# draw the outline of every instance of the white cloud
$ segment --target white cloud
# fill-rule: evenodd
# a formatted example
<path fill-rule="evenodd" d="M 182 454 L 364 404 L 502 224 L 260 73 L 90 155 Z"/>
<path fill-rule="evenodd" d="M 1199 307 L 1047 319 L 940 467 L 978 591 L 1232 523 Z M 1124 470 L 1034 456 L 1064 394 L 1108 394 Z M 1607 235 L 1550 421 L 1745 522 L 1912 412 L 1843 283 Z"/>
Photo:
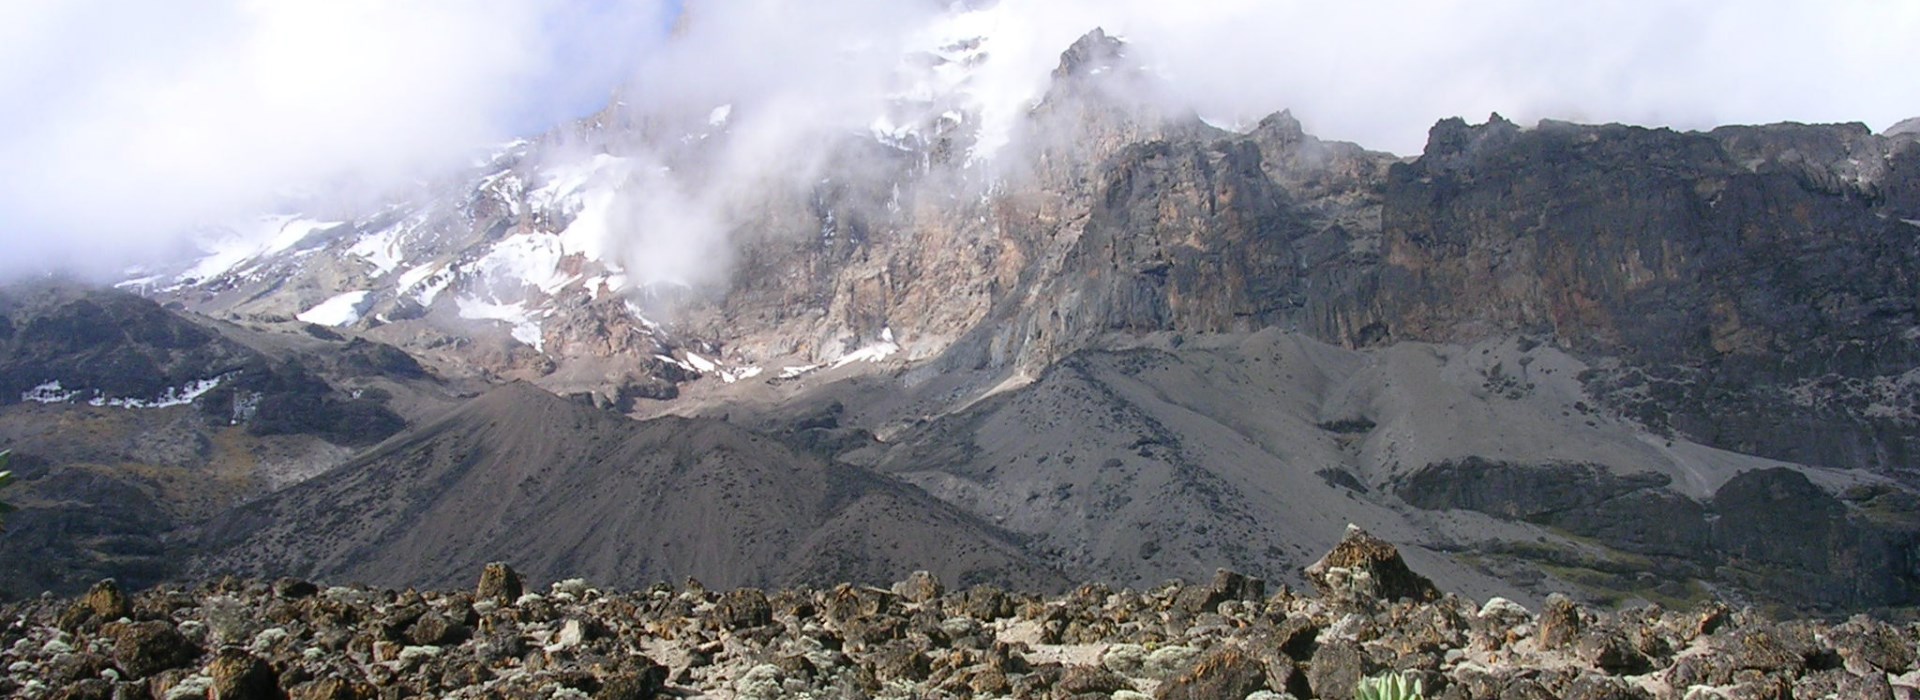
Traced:
<path fill-rule="evenodd" d="M 0 234 L 11 259 L 87 261 L 108 249 L 124 253 L 114 263 L 172 249 L 184 224 L 267 205 L 282 188 L 354 176 L 393 181 L 463 157 L 480 144 L 582 112 L 637 65 L 626 100 L 642 109 L 669 106 L 704 126 L 717 106 L 731 104 L 726 173 L 807 173 L 824 134 L 865 130 L 900 84 L 901 57 L 957 30 L 991 33 L 990 59 L 975 72 L 970 98 L 992 124 L 1020 118 L 1069 43 L 1096 25 L 1123 36 L 1167 78 L 1182 104 L 1218 121 L 1250 122 L 1288 107 L 1316 134 L 1402 153 L 1418 152 L 1433 121 L 1455 115 L 1477 121 L 1496 111 L 1523 123 L 1547 117 L 1703 128 L 1725 122 L 1863 121 L 1879 129 L 1920 111 L 1908 72 L 1920 62 L 1920 4 L 1869 0 L 1678 0 L 1663 3 L 1422 0 L 1358 3 L 1282 0 L 999 0 L 961 24 L 939 25 L 940 3 L 891 0 L 715 0 L 696 2 L 691 30 L 676 43 L 659 42 L 666 1 L 358 0 L 14 0 L 0 6 L 0 89 L 11 97 L 0 122 Z M 763 186 L 765 179 L 745 177 L 665 184 L 631 216 L 674 219 L 687 231 L 724 231 L 725 188 Z"/>
<path fill-rule="evenodd" d="M 622 60 L 662 34 L 664 8 L 653 1 L 612 9 L 587 2 L 550 3 L 543 0 L 190 0 L 162 3 L 127 0 L 18 0 L 0 6 L 0 87 L 9 95 L 9 110 L 0 115 L 0 208 L 11 265 L 28 265 L 48 260 L 97 269 L 173 249 L 182 227 L 269 206 L 280 191 L 353 179 L 390 184 L 453 162 L 539 118 L 549 124 L 587 99 L 603 99 Z M 584 65 L 558 65 L 556 59 L 586 54 L 597 60 Z"/>

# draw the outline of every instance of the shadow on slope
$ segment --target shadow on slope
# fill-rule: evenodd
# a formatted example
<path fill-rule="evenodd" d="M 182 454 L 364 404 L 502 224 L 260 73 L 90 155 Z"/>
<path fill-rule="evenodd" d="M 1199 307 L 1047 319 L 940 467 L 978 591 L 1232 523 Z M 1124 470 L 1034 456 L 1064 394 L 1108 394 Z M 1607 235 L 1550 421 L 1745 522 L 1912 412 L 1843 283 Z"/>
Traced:
<path fill-rule="evenodd" d="M 690 575 L 716 586 L 791 585 L 831 581 L 887 582 L 921 568 L 962 584 L 990 581 L 1053 589 L 1067 584 L 1058 572 L 1029 558 L 1011 537 L 911 487 L 867 471 L 794 453 L 777 441 L 716 420 L 669 417 L 638 423 L 566 401 L 530 385 L 516 383 L 496 389 L 417 430 L 403 434 L 337 470 L 234 511 L 208 527 L 198 573 L 285 574 L 386 585 L 462 586 L 488 561 L 507 560 L 537 580 L 582 577 L 609 585 L 636 586 Z"/>

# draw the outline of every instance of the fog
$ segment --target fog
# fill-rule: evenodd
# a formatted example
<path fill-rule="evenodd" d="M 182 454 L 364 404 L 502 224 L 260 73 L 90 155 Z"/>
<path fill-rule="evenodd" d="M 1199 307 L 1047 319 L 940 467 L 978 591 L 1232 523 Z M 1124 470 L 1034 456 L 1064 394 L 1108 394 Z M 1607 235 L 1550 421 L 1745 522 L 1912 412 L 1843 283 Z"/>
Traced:
<path fill-rule="evenodd" d="M 601 103 L 668 20 L 664 3 L 629 3 L 614 7 L 584 0 L 424 0 L 286 0 L 11 0 L 0 4 L 0 90 L 9 97 L 0 115 L 0 268 L 16 271 L 63 267 L 96 274 L 179 251 L 194 227 L 270 210 L 289 193 L 341 187 L 367 192 L 436 172 L 516 133 L 532 132 Z"/>
<path fill-rule="evenodd" d="M 1920 112 L 1920 97 L 1907 73 L 1920 62 L 1920 4 L 1894 2 L 1718 0 L 1541 3 L 1510 0 L 1338 3 L 1244 0 L 1178 3 L 1143 0 L 1005 0 L 956 6 L 897 0 L 695 0 L 676 39 L 666 36 L 678 3 L 521 0 L 328 1 L 198 0 L 14 0 L 0 7 L 0 86 L 11 99 L 0 119 L 0 268 L 16 271 L 58 265 L 102 274 L 181 251 L 195 226 L 272 209 L 290 193 L 333 188 L 373 192 L 463 163 L 490 145 L 594 111 L 614 89 L 635 113 L 674 114 L 696 126 L 728 104 L 727 144 L 710 178 L 651 183 L 619 219 L 635 241 L 681 240 L 692 258 L 712 259 L 732 190 L 812 176 L 823 137 L 887 130 L 961 106 L 981 135 L 970 156 L 989 160 L 1043 90 L 1063 48 L 1096 25 L 1127 39 L 1177 104 L 1229 128 L 1288 107 L 1313 134 L 1404 154 L 1418 153 L 1433 121 L 1456 114 L 1477 122 L 1496 111 L 1523 124 L 1546 118 L 1697 128 L 1732 122 L 1861 121 L 1878 130 Z M 918 58 L 974 36 L 987 37 L 961 83 Z M 938 98 L 902 112 L 902 95 Z"/>

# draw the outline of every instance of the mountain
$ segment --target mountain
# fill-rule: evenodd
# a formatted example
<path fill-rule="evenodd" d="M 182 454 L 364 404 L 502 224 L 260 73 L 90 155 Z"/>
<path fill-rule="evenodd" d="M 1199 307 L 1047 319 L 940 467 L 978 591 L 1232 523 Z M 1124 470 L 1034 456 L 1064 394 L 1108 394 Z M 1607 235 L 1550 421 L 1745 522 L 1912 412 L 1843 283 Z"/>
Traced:
<path fill-rule="evenodd" d="M 1122 39 L 1094 30 L 1067 48 L 1036 92 L 1014 94 L 992 79 L 997 39 L 956 21 L 901 61 L 900 86 L 860 119 L 818 126 L 744 95 L 683 104 L 627 100 L 365 209 L 312 201 L 254 222 L 207 230 L 208 254 L 122 283 L 199 327 L 243 328 L 248 336 L 397 349 L 447 389 L 333 458 L 337 470 L 202 516 L 203 572 L 296 570 L 400 585 L 469 575 L 474 562 L 503 557 L 538 575 L 798 583 L 815 574 L 884 581 L 900 567 L 956 566 L 949 579 L 1063 576 L 1143 586 L 1228 565 L 1288 583 L 1352 522 L 1384 535 L 1452 590 L 1535 602 L 1556 591 L 1598 601 L 1729 599 L 1828 612 L 1920 603 L 1920 473 L 1916 473 L 1920 134 L 1850 124 L 1730 126 L 1699 133 L 1620 125 L 1437 121 L 1422 154 L 1404 157 L 1314 137 L 1287 111 L 1242 130 L 1221 129 L 1165 98 L 1165 80 Z M 142 349 L 166 384 L 206 378 Z M 539 387 L 502 388 L 438 418 L 459 396 L 519 380 Z M 43 364 L 93 356 L 48 345 Z M 859 543 L 845 562 L 829 556 L 833 538 Z"/>
<path fill-rule="evenodd" d="M 640 423 L 568 401 L 522 382 L 500 387 L 324 475 L 237 509 L 208 526 L 206 571 L 280 572 L 393 586 L 462 584 L 487 562 L 508 559 L 538 581 L 577 577 L 634 585 L 697 576 L 705 583 L 726 587 L 788 585 L 824 581 L 887 583 L 923 567 L 960 584 L 1013 580 L 1045 589 L 1061 589 L 1068 581 L 1049 566 L 1026 555 L 1016 539 L 949 505 L 871 472 L 794 453 L 775 441 L 713 419 L 666 417 Z"/>
<path fill-rule="evenodd" d="M 0 288 L 0 448 L 9 449 L 18 481 L 6 498 L 22 510 L 8 519 L 8 532 L 0 540 L 0 567 L 9 572 L 4 588 L 13 592 L 75 589 L 111 575 L 131 585 L 152 584 L 175 574 L 192 547 L 175 539 L 178 530 L 245 500 L 320 473 L 405 426 L 409 419 L 441 412 L 461 389 L 427 373 L 411 356 L 394 348 L 317 329 L 252 327 L 185 315 L 133 294 L 60 282 L 34 282 Z"/>

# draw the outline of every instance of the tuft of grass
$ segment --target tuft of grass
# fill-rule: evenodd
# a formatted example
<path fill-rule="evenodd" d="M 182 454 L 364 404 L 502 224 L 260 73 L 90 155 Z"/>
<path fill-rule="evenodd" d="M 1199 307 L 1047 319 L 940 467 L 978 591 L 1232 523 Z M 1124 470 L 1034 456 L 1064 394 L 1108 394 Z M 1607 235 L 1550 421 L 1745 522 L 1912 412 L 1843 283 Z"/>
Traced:
<path fill-rule="evenodd" d="M 1424 700 L 1424 693 L 1421 681 L 1417 679 L 1410 680 L 1400 673 L 1390 672 L 1378 676 L 1361 679 L 1355 690 L 1355 700 Z"/>

